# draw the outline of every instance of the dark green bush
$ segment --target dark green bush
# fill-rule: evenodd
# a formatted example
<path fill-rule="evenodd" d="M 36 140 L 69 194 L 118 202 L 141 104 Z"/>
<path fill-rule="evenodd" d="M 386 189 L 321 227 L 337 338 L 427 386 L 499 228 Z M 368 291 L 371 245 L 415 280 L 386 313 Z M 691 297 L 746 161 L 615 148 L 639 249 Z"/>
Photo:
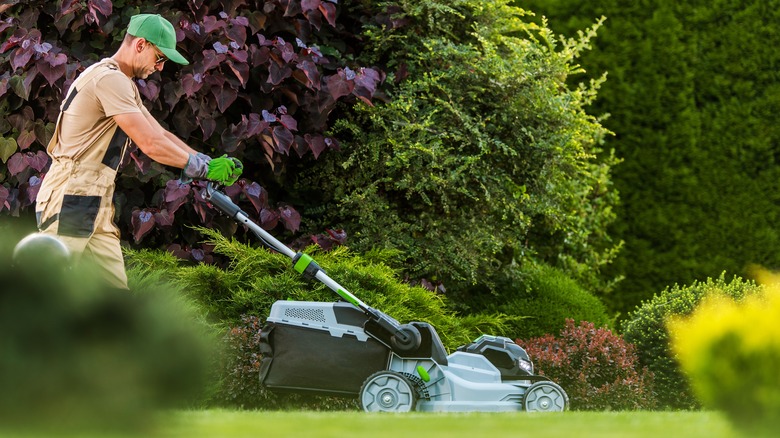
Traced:
<path fill-rule="evenodd" d="M 510 267 L 504 274 L 498 287 L 513 291 L 505 298 L 484 294 L 474 294 L 469 297 L 469 307 L 487 312 L 501 313 L 508 316 L 507 324 L 510 335 L 526 339 L 560 332 L 564 327 L 568 318 L 578 323 L 582 321 L 589 321 L 599 326 L 611 326 L 612 322 L 605 307 L 601 301 L 578 284 L 560 269 L 537 263 L 530 262 L 523 267 Z"/>
<path fill-rule="evenodd" d="M 670 336 L 666 325 L 669 318 L 689 315 L 705 297 L 715 294 L 724 294 L 734 299 L 739 300 L 746 296 L 756 294 L 763 288 L 751 280 L 744 280 L 736 276 L 729 282 L 725 280 L 725 273 L 715 280 L 709 278 L 704 282 L 695 282 L 687 286 L 676 285 L 666 289 L 649 300 L 642 303 L 637 309 L 630 313 L 621 326 L 624 339 L 636 346 L 640 364 L 653 372 L 660 406 L 675 409 L 692 409 L 700 406 L 670 347 Z"/>
<path fill-rule="evenodd" d="M 645 368 L 640 368 L 634 346 L 628 343 L 605 327 L 598 328 L 592 323 L 583 320 L 578 326 L 572 319 L 567 319 L 565 326 L 558 336 L 548 335 L 531 339 L 516 341 L 524 347 L 532 359 L 539 374 L 547 376 L 559 384 L 567 393 L 573 410 L 633 410 L 654 408 L 656 403 L 653 391 L 653 375 Z"/>

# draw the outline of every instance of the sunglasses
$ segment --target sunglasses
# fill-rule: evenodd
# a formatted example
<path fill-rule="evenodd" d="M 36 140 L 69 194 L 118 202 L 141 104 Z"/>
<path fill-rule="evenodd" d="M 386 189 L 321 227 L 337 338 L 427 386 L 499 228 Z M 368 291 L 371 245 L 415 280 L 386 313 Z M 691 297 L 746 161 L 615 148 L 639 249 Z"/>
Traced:
<path fill-rule="evenodd" d="M 153 44 L 149 43 L 151 47 L 153 47 L 155 51 L 155 54 L 157 58 L 155 62 L 155 66 L 162 64 L 168 60 L 168 58 L 157 49 Z"/>

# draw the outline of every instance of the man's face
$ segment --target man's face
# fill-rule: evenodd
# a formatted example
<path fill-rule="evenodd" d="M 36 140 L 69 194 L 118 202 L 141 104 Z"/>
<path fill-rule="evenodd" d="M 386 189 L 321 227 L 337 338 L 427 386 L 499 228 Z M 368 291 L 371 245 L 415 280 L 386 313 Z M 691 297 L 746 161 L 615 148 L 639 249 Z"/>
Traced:
<path fill-rule="evenodd" d="M 156 71 L 161 71 L 164 66 L 164 64 L 168 59 L 155 45 L 147 41 L 146 40 L 144 49 L 141 53 L 140 59 L 135 76 L 136 78 L 145 79 L 150 75 Z"/>

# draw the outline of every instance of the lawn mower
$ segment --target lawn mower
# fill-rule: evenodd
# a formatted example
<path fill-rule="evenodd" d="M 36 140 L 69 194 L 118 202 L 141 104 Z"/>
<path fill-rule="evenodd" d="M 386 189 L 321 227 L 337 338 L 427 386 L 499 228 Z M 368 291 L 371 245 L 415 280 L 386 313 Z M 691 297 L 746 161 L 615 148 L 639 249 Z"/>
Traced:
<path fill-rule="evenodd" d="M 564 411 L 568 406 L 568 396 L 560 386 L 543 376 L 535 375 L 533 365 L 525 350 L 507 337 L 484 335 L 448 354 L 434 327 L 424 322 L 400 323 L 388 315 L 366 304 L 335 281 L 307 254 L 293 251 L 255 223 L 225 194 L 209 182 L 202 196 L 214 207 L 251 231 L 268 247 L 290 258 L 294 269 L 302 275 L 320 281 L 342 299 L 335 302 L 278 301 L 273 304 L 261 333 L 261 383 L 270 390 L 350 397 L 356 397 L 365 412 L 435 411 L 439 412 Z"/>

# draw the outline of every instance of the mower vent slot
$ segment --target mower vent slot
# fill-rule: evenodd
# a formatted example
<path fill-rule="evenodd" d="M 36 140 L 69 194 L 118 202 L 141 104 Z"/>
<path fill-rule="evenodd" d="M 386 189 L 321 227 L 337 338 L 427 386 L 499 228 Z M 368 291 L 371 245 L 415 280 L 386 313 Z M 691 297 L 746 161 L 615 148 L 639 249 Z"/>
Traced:
<path fill-rule="evenodd" d="M 411 381 L 413 384 L 420 399 L 428 400 L 430 399 L 430 395 L 425 383 L 420 377 L 412 373 L 402 372 L 401 374 Z"/>
<path fill-rule="evenodd" d="M 323 309 L 299 308 L 293 308 L 289 307 L 284 309 L 285 317 L 302 320 L 307 320 L 316 322 L 325 323 L 326 321 Z"/>
<path fill-rule="evenodd" d="M 508 395 L 501 400 L 503 402 L 510 402 L 519 404 L 523 404 L 522 403 L 524 397 L 521 395 Z"/>

